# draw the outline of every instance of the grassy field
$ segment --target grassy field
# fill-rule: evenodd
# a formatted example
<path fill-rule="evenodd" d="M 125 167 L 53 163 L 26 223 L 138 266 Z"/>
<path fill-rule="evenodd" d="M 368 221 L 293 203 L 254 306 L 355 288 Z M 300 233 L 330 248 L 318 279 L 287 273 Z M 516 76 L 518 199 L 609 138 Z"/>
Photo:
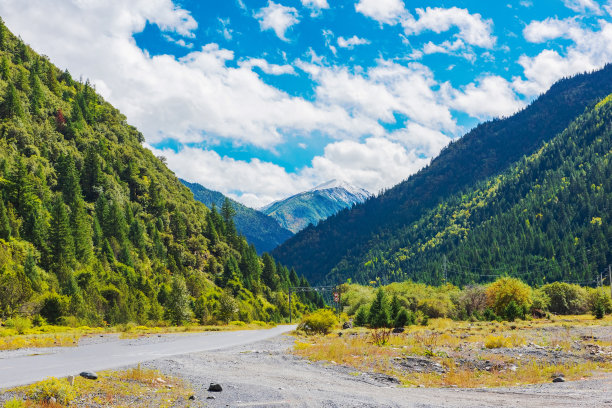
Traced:
<path fill-rule="evenodd" d="M 253 322 L 248 324 L 241 322 L 232 322 L 227 325 L 216 325 L 204 326 L 194 325 L 159 327 L 139 326 L 131 324 L 109 327 L 89 327 L 85 326 L 75 327 L 45 325 L 38 327 L 32 327 L 27 325 L 14 327 L 0 327 L 0 350 L 13 350 L 23 348 L 66 347 L 77 346 L 82 338 L 103 334 L 119 334 L 119 338 L 131 338 L 168 333 L 243 330 L 250 330 L 270 328 L 275 325 L 262 322 Z"/>
<path fill-rule="evenodd" d="M 603 372 L 612 371 L 612 316 L 596 321 L 591 315 L 557 317 L 511 322 L 460 322 L 447 319 L 431 319 L 428 326 L 409 326 L 403 334 L 392 334 L 384 329 L 374 330 L 362 328 L 343 330 L 339 337 L 339 329 L 326 336 L 297 334 L 294 352 L 298 355 L 314 361 L 321 361 L 348 366 L 359 372 L 372 372 L 381 373 L 397 378 L 404 386 L 447 387 L 480 387 L 507 386 L 550 382 L 553 378 L 562 377 L 566 380 L 582 379 Z"/>

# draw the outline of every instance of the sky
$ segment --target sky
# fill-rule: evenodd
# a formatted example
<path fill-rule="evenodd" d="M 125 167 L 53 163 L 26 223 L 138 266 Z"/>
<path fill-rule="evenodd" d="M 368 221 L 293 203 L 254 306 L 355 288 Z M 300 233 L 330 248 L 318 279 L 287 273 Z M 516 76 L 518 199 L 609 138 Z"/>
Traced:
<path fill-rule="evenodd" d="M 75 78 L 89 79 L 104 98 L 121 110 L 144 135 L 146 146 L 164 158 L 176 175 L 220 192 L 256 208 L 336 178 L 377 193 L 402 181 L 428 163 L 446 145 L 485 120 L 512 115 L 550 87 L 558 79 L 601 67 L 612 60 L 612 0 L 429 1 L 369 0 L 0 0 L 0 14 L 9 28 L 62 69 L 68 69 Z"/>

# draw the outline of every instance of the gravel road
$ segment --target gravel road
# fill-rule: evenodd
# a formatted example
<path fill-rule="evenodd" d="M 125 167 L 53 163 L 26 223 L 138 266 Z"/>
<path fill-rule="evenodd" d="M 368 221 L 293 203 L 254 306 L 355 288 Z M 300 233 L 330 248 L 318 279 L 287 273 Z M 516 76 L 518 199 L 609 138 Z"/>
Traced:
<path fill-rule="evenodd" d="M 351 369 L 331 364 L 305 361 L 288 353 L 294 341 L 291 336 L 285 335 L 252 344 L 210 352 L 178 356 L 149 362 L 144 365 L 168 374 L 182 377 L 191 383 L 195 391 L 196 403 L 189 406 L 224 407 L 496 407 L 590 407 L 612 407 L 612 375 L 606 375 L 596 379 L 513 388 L 471 389 L 446 388 L 442 389 L 403 388 L 384 376 L 355 372 Z M 223 391 L 218 393 L 206 392 L 210 382 L 217 382 L 223 385 Z M 216 399 L 207 399 L 210 395 Z"/>
<path fill-rule="evenodd" d="M 23 385 L 41 380 L 47 377 L 63 377 L 85 371 L 94 371 L 118 368 L 123 366 L 182 354 L 214 350 L 226 347 L 234 347 L 267 339 L 292 330 L 295 326 L 284 325 L 270 329 L 159 335 L 125 340 L 121 340 L 116 337 L 99 337 L 80 346 L 45 349 L 32 349 L 0 352 L 0 389 Z"/>

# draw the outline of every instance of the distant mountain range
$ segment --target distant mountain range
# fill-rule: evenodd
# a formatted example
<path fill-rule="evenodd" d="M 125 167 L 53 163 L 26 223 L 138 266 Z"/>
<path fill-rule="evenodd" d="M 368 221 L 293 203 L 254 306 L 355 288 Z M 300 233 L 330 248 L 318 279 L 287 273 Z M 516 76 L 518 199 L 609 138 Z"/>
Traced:
<path fill-rule="evenodd" d="M 461 284 L 488 279 L 487 275 L 509 272 L 535 284 L 556 279 L 591 280 L 611 259 L 609 248 L 612 232 L 609 216 L 612 205 L 611 189 L 610 128 L 612 109 L 610 102 L 593 110 L 596 103 L 612 93 L 612 64 L 602 69 L 559 81 L 529 106 L 512 116 L 483 123 L 447 147 L 426 167 L 403 182 L 379 195 L 300 232 L 273 251 L 273 256 L 286 266 L 293 267 L 315 284 L 342 282 L 349 278 L 359 282 L 413 279 L 438 284 L 447 270 L 453 282 Z"/>
<path fill-rule="evenodd" d="M 344 209 L 349 208 L 356 204 L 362 203 L 372 196 L 367 190 L 356 187 L 344 181 L 334 179 L 312 189 L 272 203 L 262 208 L 261 211 L 277 220 L 281 226 L 295 233 L 305 228 L 311 224 L 315 225 L 320 221 Z"/>
<path fill-rule="evenodd" d="M 234 200 L 230 199 L 236 211 L 234 219 L 237 231 L 246 237 L 247 241 L 254 245 L 259 254 L 270 251 L 292 236 L 294 233 L 284 228 L 273 218 L 261 212 L 248 207 Z M 191 190 L 196 200 L 201 202 L 210 208 L 214 204 L 219 211 L 226 197 L 226 196 L 219 192 L 211 190 L 197 183 L 191 183 L 181 179 L 180 181 Z"/>

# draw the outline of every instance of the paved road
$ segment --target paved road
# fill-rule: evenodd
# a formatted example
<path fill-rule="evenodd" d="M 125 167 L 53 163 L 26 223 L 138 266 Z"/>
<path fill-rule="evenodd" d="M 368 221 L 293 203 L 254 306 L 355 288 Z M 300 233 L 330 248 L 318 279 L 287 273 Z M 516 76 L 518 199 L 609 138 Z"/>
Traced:
<path fill-rule="evenodd" d="M 133 340 L 118 340 L 75 347 L 57 349 L 51 354 L 46 354 L 4 358 L 0 358 L 0 389 L 33 383 L 48 377 L 63 377 L 76 374 L 86 370 L 91 371 L 106 370 L 177 355 L 222 349 L 224 348 L 240 346 L 268 339 L 293 330 L 296 326 L 285 325 L 265 330 L 253 330 L 222 332 L 212 332 L 192 334 L 175 334 L 158 337 Z M 44 348 L 37 351 L 44 354 Z"/>

